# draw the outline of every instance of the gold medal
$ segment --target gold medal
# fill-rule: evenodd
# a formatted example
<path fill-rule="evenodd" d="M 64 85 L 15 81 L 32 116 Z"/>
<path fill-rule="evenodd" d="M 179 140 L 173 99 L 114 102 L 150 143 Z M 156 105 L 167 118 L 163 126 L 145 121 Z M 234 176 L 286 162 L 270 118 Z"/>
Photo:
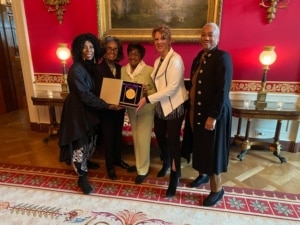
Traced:
<path fill-rule="evenodd" d="M 126 97 L 126 98 L 131 99 L 133 99 L 136 95 L 136 93 L 134 89 L 130 88 L 126 91 L 126 95 L 125 93 Z"/>

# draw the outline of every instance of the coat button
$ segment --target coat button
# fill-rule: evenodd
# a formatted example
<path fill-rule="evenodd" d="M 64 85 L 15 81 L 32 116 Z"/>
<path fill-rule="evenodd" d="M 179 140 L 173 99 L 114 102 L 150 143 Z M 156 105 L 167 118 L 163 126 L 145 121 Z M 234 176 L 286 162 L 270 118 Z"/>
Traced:
<path fill-rule="evenodd" d="M 196 114 L 199 116 L 202 114 L 199 112 Z"/>
<path fill-rule="evenodd" d="M 204 72 L 203 71 L 202 68 L 199 72 L 200 74 Z"/>
<path fill-rule="evenodd" d="M 202 123 L 198 122 L 197 121 L 197 125 L 200 125 Z"/>
<path fill-rule="evenodd" d="M 203 82 L 200 80 L 197 82 L 200 84 Z"/>
<path fill-rule="evenodd" d="M 201 102 L 196 103 L 199 105 L 201 105 Z"/>
<path fill-rule="evenodd" d="M 201 91 L 196 92 L 200 95 L 201 93 Z"/>

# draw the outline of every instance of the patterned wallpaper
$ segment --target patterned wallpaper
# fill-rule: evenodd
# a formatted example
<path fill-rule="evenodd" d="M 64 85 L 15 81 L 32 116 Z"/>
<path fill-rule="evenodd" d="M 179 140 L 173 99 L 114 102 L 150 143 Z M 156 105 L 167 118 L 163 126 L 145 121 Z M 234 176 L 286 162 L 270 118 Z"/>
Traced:
<path fill-rule="evenodd" d="M 272 81 L 267 81 L 266 86 L 266 91 L 268 92 L 281 93 L 289 93 L 300 94 L 300 82 L 294 82 Z M 256 92 L 260 90 L 261 86 L 261 82 L 259 81 L 237 80 L 233 80 L 232 83 L 231 91 L 239 91 Z M 36 73 L 34 76 L 35 78 L 35 82 L 38 83 L 62 83 L 63 81 L 62 75 L 60 74 L 37 73 Z"/>
<path fill-rule="evenodd" d="M 266 86 L 266 90 L 267 92 L 280 93 L 291 93 L 300 94 L 300 82 L 295 82 L 271 81 L 267 81 Z M 233 80 L 232 83 L 231 91 L 243 91 L 256 92 L 260 90 L 261 88 L 261 82 L 259 81 L 236 80 Z"/>

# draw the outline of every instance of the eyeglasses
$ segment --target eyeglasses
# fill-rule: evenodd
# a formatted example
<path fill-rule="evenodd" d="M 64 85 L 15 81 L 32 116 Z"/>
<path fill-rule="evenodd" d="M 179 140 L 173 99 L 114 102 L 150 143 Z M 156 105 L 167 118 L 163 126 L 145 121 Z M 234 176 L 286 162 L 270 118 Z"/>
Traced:
<path fill-rule="evenodd" d="M 108 47 L 106 50 L 106 51 L 111 52 L 118 52 L 118 48 L 114 48 Z"/>

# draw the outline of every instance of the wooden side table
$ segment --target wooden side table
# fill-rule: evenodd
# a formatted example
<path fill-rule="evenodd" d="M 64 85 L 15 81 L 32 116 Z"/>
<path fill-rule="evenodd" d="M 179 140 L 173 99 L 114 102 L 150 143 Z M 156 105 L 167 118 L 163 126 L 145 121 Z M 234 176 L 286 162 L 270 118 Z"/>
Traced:
<path fill-rule="evenodd" d="M 293 120 L 300 121 L 300 108 L 295 106 L 292 108 L 283 108 L 279 110 L 275 109 L 267 108 L 262 110 L 258 110 L 254 108 L 232 107 L 233 116 L 238 118 L 238 123 L 237 132 L 234 138 L 234 144 L 241 144 L 243 150 L 238 154 L 237 158 L 241 161 L 248 152 L 252 145 L 257 145 L 268 146 L 270 151 L 272 151 L 274 156 L 278 157 L 281 162 L 282 163 L 287 161 L 284 157 L 280 156 L 281 146 L 279 142 L 280 138 L 280 132 L 281 128 L 282 120 Z M 266 142 L 252 141 L 249 140 L 249 132 L 252 119 L 266 119 L 277 120 L 276 128 L 274 136 L 274 140 L 273 143 Z M 242 118 L 246 118 L 247 120 L 245 135 L 243 138 L 240 133 L 242 124 Z"/>
<path fill-rule="evenodd" d="M 50 123 L 49 128 L 49 135 L 43 139 L 43 142 L 47 143 L 51 140 L 57 137 L 58 132 L 59 128 L 56 118 L 55 106 L 62 106 L 64 102 L 66 96 L 65 95 L 61 95 L 60 92 L 54 92 L 50 94 L 49 95 L 46 91 L 44 92 L 39 93 L 36 95 L 31 97 L 33 104 L 33 105 L 48 106 Z"/>

